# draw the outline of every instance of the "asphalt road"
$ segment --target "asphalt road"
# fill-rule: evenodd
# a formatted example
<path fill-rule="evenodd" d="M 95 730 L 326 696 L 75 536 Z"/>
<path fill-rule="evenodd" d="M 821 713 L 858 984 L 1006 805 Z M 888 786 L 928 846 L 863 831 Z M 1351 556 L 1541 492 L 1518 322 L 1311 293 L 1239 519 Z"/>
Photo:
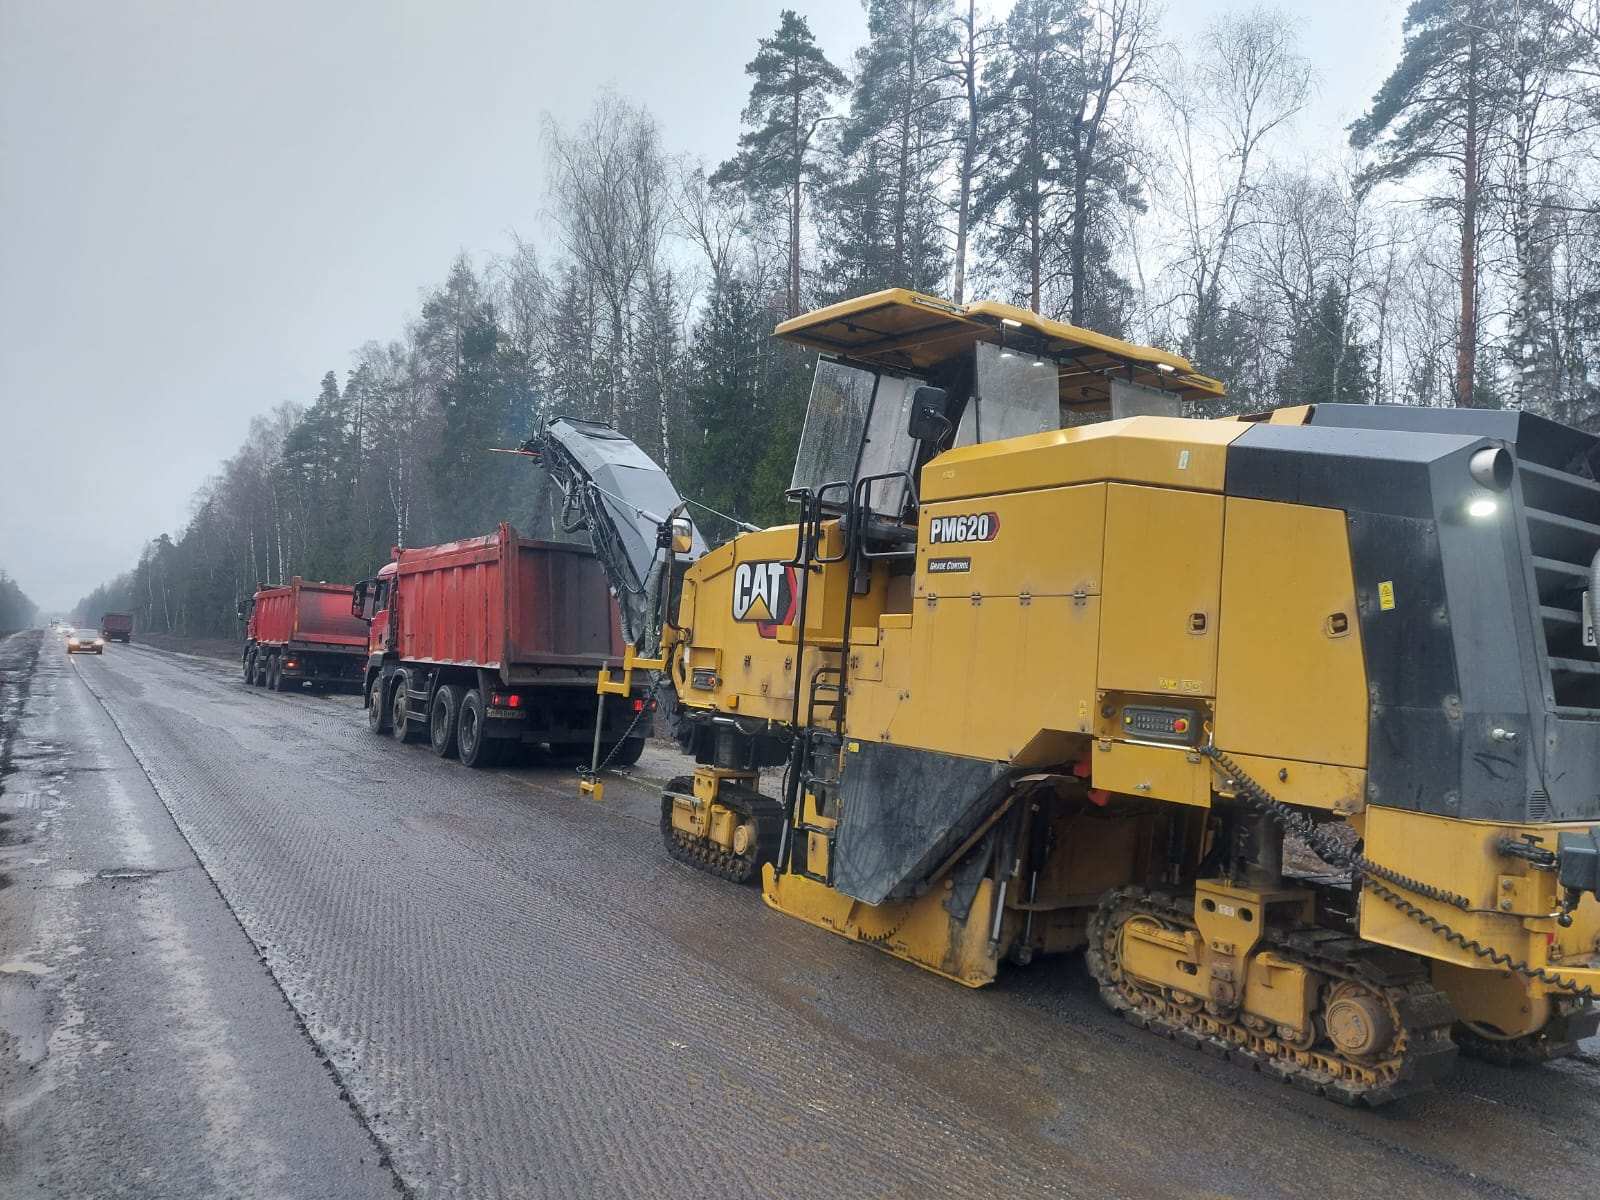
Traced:
<path fill-rule="evenodd" d="M 756 895 L 672 863 L 660 849 L 649 779 L 609 785 L 602 805 L 578 798 L 569 772 L 529 769 L 476 772 L 368 733 L 354 698 L 272 694 L 242 686 L 230 666 L 132 646 L 69 660 L 50 642 L 33 670 L 0 806 L 0 1196 L 786 1197 L 1570 1197 L 1595 1195 L 1600 1170 L 1600 1043 L 1579 1059 L 1528 1072 L 1464 1063 L 1444 1088 L 1377 1112 L 1349 1111 L 1130 1029 L 1102 1010 L 1077 959 L 1043 963 L 976 993 L 766 910 Z M 683 769 L 654 748 L 638 769 L 646 777 Z M 0 678 L 20 650 L 0 643 Z"/>

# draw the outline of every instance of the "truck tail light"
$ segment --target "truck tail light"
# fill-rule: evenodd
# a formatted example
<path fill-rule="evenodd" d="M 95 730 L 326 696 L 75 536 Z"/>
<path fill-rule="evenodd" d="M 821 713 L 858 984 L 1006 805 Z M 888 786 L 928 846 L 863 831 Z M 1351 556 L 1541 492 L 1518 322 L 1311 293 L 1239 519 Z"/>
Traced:
<path fill-rule="evenodd" d="M 299 666 L 298 660 L 289 659 L 284 662 L 285 668 L 293 669 Z"/>
<path fill-rule="evenodd" d="M 500 707 L 516 709 L 521 707 L 521 695 L 516 693 L 502 693 L 496 692 L 491 694 L 490 701 L 491 707 Z"/>
<path fill-rule="evenodd" d="M 643 712 L 645 708 L 645 700 L 637 698 L 633 702 L 633 712 L 638 713 Z"/>

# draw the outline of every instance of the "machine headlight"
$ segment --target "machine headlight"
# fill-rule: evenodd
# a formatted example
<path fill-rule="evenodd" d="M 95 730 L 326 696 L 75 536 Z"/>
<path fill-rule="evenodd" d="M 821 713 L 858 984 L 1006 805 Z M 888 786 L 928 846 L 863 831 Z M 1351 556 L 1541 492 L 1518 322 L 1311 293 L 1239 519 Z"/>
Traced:
<path fill-rule="evenodd" d="M 1496 492 L 1505 491 L 1510 485 L 1513 473 L 1513 462 L 1508 451 L 1500 447 L 1487 447 L 1474 452 L 1469 461 L 1469 472 L 1474 480 L 1483 487 Z"/>
<path fill-rule="evenodd" d="M 1471 500 L 1467 507 L 1468 516 L 1478 519 L 1486 519 L 1493 516 L 1498 510 L 1499 505 L 1497 500 L 1491 497 L 1483 496 Z"/>

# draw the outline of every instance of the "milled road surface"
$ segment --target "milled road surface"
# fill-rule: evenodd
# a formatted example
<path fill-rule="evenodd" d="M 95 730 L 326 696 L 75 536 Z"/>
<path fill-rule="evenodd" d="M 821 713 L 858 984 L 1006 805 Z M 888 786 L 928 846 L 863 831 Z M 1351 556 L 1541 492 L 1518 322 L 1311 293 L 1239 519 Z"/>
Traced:
<path fill-rule="evenodd" d="M 756 895 L 670 862 L 660 848 L 648 783 L 611 783 L 600 806 L 577 797 L 569 772 L 533 769 L 477 772 L 368 734 L 354 699 L 272 694 L 242 686 L 229 666 L 133 646 L 70 661 L 48 640 L 38 661 L 0 806 L 12 844 L 0 850 L 0 1087 L 0 1196 L 71 1196 L 782 1197 L 1570 1197 L 1595 1195 L 1600 1164 L 1600 1046 L 1555 1067 L 1517 1072 L 1466 1062 L 1442 1089 L 1377 1112 L 1349 1111 L 1134 1031 L 1102 1010 L 1076 958 L 1010 973 L 988 991 L 972 992 L 764 909 Z M 683 770 L 669 753 L 651 751 L 642 775 Z"/>

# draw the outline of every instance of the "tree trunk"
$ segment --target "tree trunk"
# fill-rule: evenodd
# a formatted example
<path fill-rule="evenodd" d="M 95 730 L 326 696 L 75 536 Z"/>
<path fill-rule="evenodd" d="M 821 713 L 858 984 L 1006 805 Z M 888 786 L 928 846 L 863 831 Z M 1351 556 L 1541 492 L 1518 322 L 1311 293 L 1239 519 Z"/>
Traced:
<path fill-rule="evenodd" d="M 1041 221 L 1036 195 L 1035 207 L 1029 218 L 1030 232 L 1029 266 L 1030 276 L 1030 310 L 1036 313 L 1041 312 L 1042 280 L 1041 258 L 1042 254 L 1040 225 Z"/>
<path fill-rule="evenodd" d="M 916 66 L 915 48 L 916 30 L 916 0 L 912 0 L 906 33 L 908 40 L 906 71 L 904 80 L 894 220 L 894 264 L 900 278 L 889 281 L 899 286 L 915 286 L 916 281 L 909 277 L 905 253 L 910 181 L 910 146 L 915 94 Z"/>
<path fill-rule="evenodd" d="M 956 304 L 964 303 L 964 296 L 972 182 L 978 135 L 978 101 L 976 80 L 977 70 L 975 38 L 975 0 L 968 0 L 967 12 L 963 22 L 966 33 L 965 57 L 963 61 L 967 111 L 967 133 L 962 153 L 958 191 L 957 224 L 952 298 Z"/>
<path fill-rule="evenodd" d="M 1038 149 L 1041 117 L 1038 108 L 1037 87 L 1030 116 L 1028 143 L 1030 179 L 1030 209 L 1028 217 L 1029 235 L 1029 308 L 1036 313 L 1041 312 L 1042 279 L 1042 250 L 1041 237 L 1042 203 L 1040 174 L 1041 158 Z M 1040 76 L 1039 63 L 1035 59 L 1035 80 Z"/>
<path fill-rule="evenodd" d="M 623 429 L 622 395 L 623 391 L 622 363 L 628 352 L 626 341 L 626 320 L 623 310 L 621 297 L 613 293 L 611 304 L 612 331 L 609 370 L 611 395 L 610 404 L 610 425 L 619 430 Z"/>
<path fill-rule="evenodd" d="M 800 65 L 796 56 L 793 67 L 795 80 L 793 98 L 792 132 L 794 152 L 794 164 L 789 225 L 788 316 L 792 318 L 800 314 L 800 246 L 803 163 L 805 149 L 801 128 L 801 106 Z"/>
<path fill-rule="evenodd" d="M 1463 198 L 1460 245 L 1460 310 L 1456 373 L 1456 402 L 1458 407 L 1472 407 L 1476 404 L 1474 383 L 1476 340 L 1476 231 L 1478 196 L 1478 89 L 1477 70 L 1478 42 L 1476 32 L 1469 35 L 1466 87 L 1465 140 L 1463 159 Z"/>
<path fill-rule="evenodd" d="M 1084 324 L 1087 222 L 1087 169 L 1082 152 L 1074 152 L 1074 208 L 1069 244 L 1071 280 L 1070 323 L 1080 326 Z"/>

